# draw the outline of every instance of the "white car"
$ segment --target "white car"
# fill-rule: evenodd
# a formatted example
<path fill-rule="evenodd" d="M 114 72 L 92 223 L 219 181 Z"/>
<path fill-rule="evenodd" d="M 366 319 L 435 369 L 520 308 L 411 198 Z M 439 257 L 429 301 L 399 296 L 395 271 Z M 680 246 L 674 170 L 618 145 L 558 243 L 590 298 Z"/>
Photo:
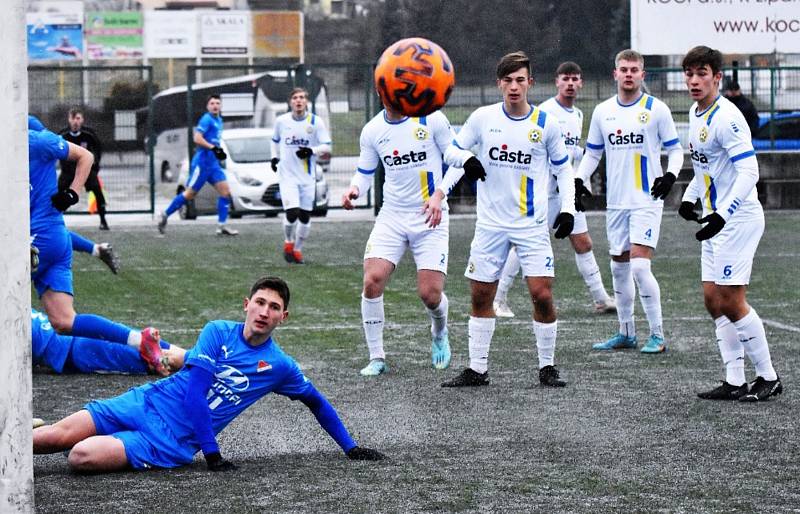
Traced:
<path fill-rule="evenodd" d="M 272 171 L 270 162 L 271 158 L 270 143 L 273 133 L 273 129 L 259 128 L 240 128 L 224 130 L 220 145 L 227 154 L 227 159 L 222 162 L 230 188 L 232 200 L 230 216 L 235 218 L 247 214 L 262 214 L 272 217 L 282 211 L 277 173 Z M 180 211 L 180 216 L 185 219 L 194 219 L 199 214 L 211 214 L 217 211 L 217 193 L 213 186 L 206 184 L 193 200 L 184 205 Z M 316 195 L 313 214 L 323 216 L 327 215 L 329 190 L 322 168 L 318 163 L 316 169 Z M 189 175 L 189 160 L 181 162 L 177 193 L 184 192 Z"/>

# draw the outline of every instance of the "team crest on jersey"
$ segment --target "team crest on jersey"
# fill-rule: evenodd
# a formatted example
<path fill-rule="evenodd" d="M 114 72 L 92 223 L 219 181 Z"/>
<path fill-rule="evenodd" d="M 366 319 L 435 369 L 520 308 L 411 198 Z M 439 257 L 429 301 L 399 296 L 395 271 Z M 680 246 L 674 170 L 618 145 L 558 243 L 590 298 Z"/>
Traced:
<path fill-rule="evenodd" d="M 638 116 L 638 121 L 643 124 L 645 124 L 649 122 L 650 118 L 650 114 L 646 111 L 642 111 Z"/>
<path fill-rule="evenodd" d="M 707 129 L 704 125 L 700 130 L 698 136 L 700 142 L 704 143 L 707 141 L 708 137 L 708 131 Z"/>
<path fill-rule="evenodd" d="M 530 130 L 528 134 L 528 138 L 531 143 L 540 143 L 542 140 L 543 136 L 542 132 L 539 128 L 535 128 L 531 130 Z"/>
<path fill-rule="evenodd" d="M 414 131 L 414 135 L 415 139 L 419 141 L 423 141 L 427 139 L 429 135 L 428 131 L 425 128 L 421 127 L 417 127 Z"/>
<path fill-rule="evenodd" d="M 257 364 L 257 373 L 259 373 L 270 370 L 272 369 L 272 365 L 267 362 L 263 360 L 259 360 Z"/>

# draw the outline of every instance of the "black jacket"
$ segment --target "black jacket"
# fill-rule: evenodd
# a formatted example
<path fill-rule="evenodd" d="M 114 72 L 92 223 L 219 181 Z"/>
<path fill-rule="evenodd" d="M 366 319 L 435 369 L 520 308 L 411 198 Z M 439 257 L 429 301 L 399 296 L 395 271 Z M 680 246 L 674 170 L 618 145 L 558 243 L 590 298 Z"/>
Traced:
<path fill-rule="evenodd" d="M 759 119 L 757 110 L 753 103 L 744 95 L 739 95 L 737 96 L 727 96 L 728 100 L 732 102 L 742 113 L 750 129 L 752 135 L 754 136 L 759 127 Z"/>
<path fill-rule="evenodd" d="M 94 162 L 91 171 L 96 174 L 99 170 L 99 166 L 102 154 L 102 146 L 99 138 L 91 128 L 85 126 L 76 134 L 71 133 L 69 127 L 62 129 L 59 133 L 65 140 L 89 150 L 94 155 Z M 73 161 L 64 160 L 60 162 L 62 172 L 74 176 L 76 165 Z"/>

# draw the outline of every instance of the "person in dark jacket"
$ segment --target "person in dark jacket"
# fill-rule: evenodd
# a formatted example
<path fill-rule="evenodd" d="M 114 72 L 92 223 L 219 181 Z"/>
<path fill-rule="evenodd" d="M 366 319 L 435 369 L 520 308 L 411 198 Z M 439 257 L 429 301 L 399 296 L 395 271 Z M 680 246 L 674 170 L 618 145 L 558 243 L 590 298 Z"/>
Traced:
<path fill-rule="evenodd" d="M 752 101 L 743 94 L 738 82 L 727 77 L 724 82 L 724 89 L 723 93 L 725 97 L 735 105 L 743 114 L 750 129 L 751 135 L 754 135 L 759 127 L 759 118 L 757 110 Z"/>

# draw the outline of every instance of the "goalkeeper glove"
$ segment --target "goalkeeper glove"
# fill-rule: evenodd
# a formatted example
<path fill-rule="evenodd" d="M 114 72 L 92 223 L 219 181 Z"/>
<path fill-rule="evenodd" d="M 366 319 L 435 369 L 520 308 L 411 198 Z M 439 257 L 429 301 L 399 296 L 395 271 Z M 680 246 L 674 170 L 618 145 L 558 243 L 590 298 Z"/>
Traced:
<path fill-rule="evenodd" d="M 225 152 L 222 148 L 218 146 L 213 146 L 212 150 L 215 156 L 219 161 L 223 161 L 227 158 L 227 154 Z"/>
<path fill-rule="evenodd" d="M 296 152 L 297 157 L 301 159 L 306 159 L 310 158 L 313 154 L 313 150 L 311 148 L 307 147 L 300 147 Z"/>
<path fill-rule="evenodd" d="M 39 263 L 39 249 L 31 243 L 30 248 L 30 259 L 31 273 L 35 273 L 38 269 Z"/>
<path fill-rule="evenodd" d="M 584 199 L 592 198 L 592 192 L 587 188 L 585 186 L 582 179 L 578 178 L 575 178 L 575 207 L 578 212 L 581 212 L 585 211 L 585 207 L 583 203 Z"/>
<path fill-rule="evenodd" d="M 213 452 L 205 455 L 204 454 L 208 471 L 219 472 L 235 471 L 238 467 L 231 462 L 223 458 L 219 452 Z"/>
<path fill-rule="evenodd" d="M 463 164 L 463 168 L 467 177 L 471 180 L 476 181 L 479 179 L 482 181 L 485 181 L 486 173 L 480 161 L 474 156 L 472 156 Z"/>
<path fill-rule="evenodd" d="M 666 172 L 663 176 L 656 178 L 651 189 L 651 194 L 654 199 L 659 199 L 664 200 L 669 194 L 672 187 L 676 180 L 676 176 L 670 172 Z"/>
<path fill-rule="evenodd" d="M 378 460 L 382 460 L 386 458 L 383 454 L 376 450 L 364 447 L 356 446 L 346 452 L 347 457 L 352 460 L 368 460 L 373 461 Z"/>
<path fill-rule="evenodd" d="M 78 194 L 73 190 L 68 188 L 57 192 L 57 193 L 51 196 L 51 202 L 54 208 L 62 212 L 66 211 L 71 206 L 79 202 Z"/>
<path fill-rule="evenodd" d="M 557 230 L 554 235 L 557 239 L 562 239 L 570 235 L 574 227 L 574 217 L 572 214 L 565 212 L 561 212 L 556 219 L 553 228 Z"/>
<path fill-rule="evenodd" d="M 707 223 L 705 227 L 704 227 L 695 234 L 698 241 L 703 241 L 711 238 L 722 230 L 726 222 L 718 213 L 715 212 L 700 219 L 698 223 Z"/>
<path fill-rule="evenodd" d="M 278 157 L 273 157 L 270 162 L 271 163 L 271 167 L 274 172 L 277 172 L 278 168 L 278 164 L 280 160 Z"/>
<path fill-rule="evenodd" d="M 688 221 L 694 221 L 699 223 L 699 216 L 694 209 L 695 203 L 687 201 L 683 201 L 680 206 L 678 210 L 679 215 L 684 219 Z"/>

